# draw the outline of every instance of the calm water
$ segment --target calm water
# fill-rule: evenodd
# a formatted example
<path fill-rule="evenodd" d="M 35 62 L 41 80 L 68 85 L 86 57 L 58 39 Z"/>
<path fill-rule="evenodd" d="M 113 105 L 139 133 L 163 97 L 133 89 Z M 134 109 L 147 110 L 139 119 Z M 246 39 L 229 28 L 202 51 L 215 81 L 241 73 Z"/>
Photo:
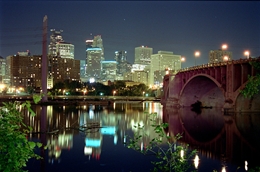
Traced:
<path fill-rule="evenodd" d="M 147 135 L 139 146 L 144 149 L 147 144 L 155 135 L 150 124 L 148 113 L 157 112 L 157 123 L 165 122 L 169 123 L 169 128 L 165 131 L 171 136 L 178 133 L 182 133 L 183 137 L 177 144 L 189 144 L 189 148 L 198 150 L 197 156 L 199 159 L 198 166 L 191 162 L 193 169 L 197 168 L 201 172 L 214 170 L 221 171 L 224 166 L 227 172 L 238 171 L 246 171 L 245 169 L 260 165 L 259 157 L 260 149 L 258 145 L 260 145 L 260 114 L 255 113 L 222 115 L 221 109 L 203 109 L 201 113 L 196 113 L 187 108 L 176 109 L 163 107 L 160 103 L 150 102 L 144 102 L 142 103 L 116 103 L 109 108 L 97 106 L 93 106 L 89 107 L 85 106 L 35 106 L 34 111 L 38 114 L 34 117 L 29 116 L 27 112 L 23 111 L 26 124 L 33 126 L 35 134 L 29 135 L 29 139 L 40 142 L 48 146 L 48 150 L 37 150 L 37 153 L 45 158 L 42 160 L 30 160 L 26 169 L 30 171 L 55 172 L 59 171 L 66 172 L 74 171 L 79 172 L 87 171 L 100 172 L 131 172 L 150 171 L 153 167 L 150 162 L 156 159 L 152 156 L 146 156 L 126 147 L 124 143 L 128 141 L 128 136 L 133 136 L 135 124 L 144 124 Z M 103 128 L 97 128 L 94 126 L 100 126 Z M 245 168 L 245 162 L 249 163 Z"/>

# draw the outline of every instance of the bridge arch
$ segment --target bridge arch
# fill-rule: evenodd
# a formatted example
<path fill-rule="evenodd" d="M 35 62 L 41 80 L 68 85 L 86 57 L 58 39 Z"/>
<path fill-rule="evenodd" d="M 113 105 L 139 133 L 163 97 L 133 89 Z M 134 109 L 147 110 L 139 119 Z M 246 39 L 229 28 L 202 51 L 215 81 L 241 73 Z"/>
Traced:
<path fill-rule="evenodd" d="M 194 103 L 198 100 L 202 102 L 203 106 L 222 107 L 224 106 L 225 100 L 225 92 L 221 85 L 217 80 L 210 76 L 206 74 L 201 73 L 193 76 L 187 81 L 185 83 L 180 92 L 179 97 L 179 104 L 182 106 L 189 106 Z"/>
<path fill-rule="evenodd" d="M 245 86 L 249 81 L 247 81 L 234 92 L 234 98 L 235 102 L 234 103 L 235 111 L 260 111 L 260 105 L 259 107 L 260 97 L 260 93 L 257 94 L 252 96 L 251 98 L 247 98 L 240 92 Z"/>

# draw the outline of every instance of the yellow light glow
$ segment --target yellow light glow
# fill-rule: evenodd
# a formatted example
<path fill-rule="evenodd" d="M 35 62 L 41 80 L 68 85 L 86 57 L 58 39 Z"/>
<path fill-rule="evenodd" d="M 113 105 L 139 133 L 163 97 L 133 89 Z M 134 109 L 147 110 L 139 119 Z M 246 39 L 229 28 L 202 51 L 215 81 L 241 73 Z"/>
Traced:
<path fill-rule="evenodd" d="M 222 50 L 226 50 L 228 48 L 227 44 L 223 44 L 222 46 Z"/>
<path fill-rule="evenodd" d="M 200 56 L 200 52 L 198 51 L 195 52 L 195 57 L 196 57 Z"/>

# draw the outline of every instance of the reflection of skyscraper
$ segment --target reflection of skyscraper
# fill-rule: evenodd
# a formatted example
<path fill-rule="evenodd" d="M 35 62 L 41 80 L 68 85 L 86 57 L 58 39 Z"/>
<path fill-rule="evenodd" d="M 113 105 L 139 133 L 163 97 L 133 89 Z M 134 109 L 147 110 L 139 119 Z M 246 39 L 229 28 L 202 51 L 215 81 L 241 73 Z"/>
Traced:
<path fill-rule="evenodd" d="M 57 42 L 63 42 L 63 39 L 61 34 L 63 31 L 64 30 L 56 31 L 55 29 L 51 29 L 52 34 L 51 34 L 50 38 L 49 51 L 49 55 L 55 55 L 53 56 L 57 55 L 56 46 Z"/>

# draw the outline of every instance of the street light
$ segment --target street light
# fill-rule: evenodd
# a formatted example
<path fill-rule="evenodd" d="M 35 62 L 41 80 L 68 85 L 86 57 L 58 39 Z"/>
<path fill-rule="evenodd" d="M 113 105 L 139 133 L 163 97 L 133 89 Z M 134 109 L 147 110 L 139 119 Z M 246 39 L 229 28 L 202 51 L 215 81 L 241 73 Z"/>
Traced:
<path fill-rule="evenodd" d="M 143 98 L 145 93 L 143 90 Z"/>
<path fill-rule="evenodd" d="M 245 51 L 244 54 L 247 58 L 248 60 L 250 53 L 249 51 Z"/>
<path fill-rule="evenodd" d="M 200 52 L 199 51 L 195 51 L 194 56 L 195 54 L 195 67 L 196 65 L 196 58 L 200 56 Z"/>
<path fill-rule="evenodd" d="M 227 55 L 223 57 L 223 61 L 225 61 L 225 62 L 229 60 L 227 59 L 229 59 Z"/>
<path fill-rule="evenodd" d="M 223 44 L 222 46 L 222 50 L 226 50 L 228 46 L 226 45 L 228 44 Z"/>
<path fill-rule="evenodd" d="M 115 96 L 116 92 L 115 89 L 113 92 L 113 96 Z"/>

